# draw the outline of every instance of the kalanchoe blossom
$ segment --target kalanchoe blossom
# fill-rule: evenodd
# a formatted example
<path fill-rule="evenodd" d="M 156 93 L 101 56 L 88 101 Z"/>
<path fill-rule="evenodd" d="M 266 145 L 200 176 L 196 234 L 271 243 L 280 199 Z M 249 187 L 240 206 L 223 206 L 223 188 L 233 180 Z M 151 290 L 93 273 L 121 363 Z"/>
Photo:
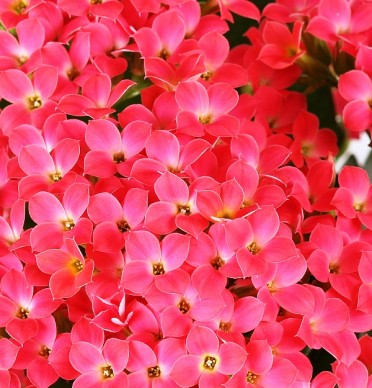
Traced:
<path fill-rule="evenodd" d="M 0 323 L 2 327 L 5 327 L 8 334 L 21 344 L 33 337 L 38 333 L 39 328 L 38 319 L 44 318 L 48 316 L 57 309 L 61 302 L 57 299 L 53 299 L 50 289 L 46 288 L 34 293 L 34 289 L 27 281 L 24 272 L 12 269 L 4 275 L 1 280 L 1 292 L 0 299 L 1 319 Z"/>
<path fill-rule="evenodd" d="M 85 243 L 90 242 L 92 225 L 90 220 L 82 216 L 88 206 L 89 198 L 89 186 L 85 184 L 75 183 L 68 188 L 64 194 L 61 202 L 53 194 L 43 191 L 38 193 L 31 197 L 29 205 L 30 216 L 38 225 L 32 230 L 31 237 L 31 244 L 33 249 L 40 252 L 47 249 L 56 248 L 60 248 L 63 243 L 63 237 L 74 237 L 78 243 Z"/>
<path fill-rule="evenodd" d="M 108 387 L 113 388 L 118 386 L 123 387 L 128 387 L 127 375 L 123 373 L 128 361 L 129 351 L 127 342 L 116 338 L 110 338 L 105 343 L 101 349 L 88 342 L 79 341 L 72 344 L 70 352 L 70 361 L 73 367 L 82 374 L 73 383 L 74 388 L 91 386 L 96 387 Z"/>
<path fill-rule="evenodd" d="M 81 287 L 91 281 L 94 264 L 92 260 L 86 261 L 82 255 L 75 241 L 71 239 L 64 239 L 64 249 L 51 249 L 40 253 L 36 256 L 37 264 L 41 271 L 51 275 L 49 285 L 54 298 L 58 299 L 71 297 L 78 292 Z"/>
<path fill-rule="evenodd" d="M 230 85 L 222 83 L 217 83 L 212 85 L 207 89 L 199 83 L 194 81 L 181 82 L 176 91 L 176 99 L 181 111 L 177 116 L 177 129 L 194 137 L 203 136 L 206 132 L 215 136 L 237 136 L 239 129 L 239 121 L 228 113 L 236 106 L 238 99 L 238 94 Z"/>
<path fill-rule="evenodd" d="M 158 239 L 151 233 L 146 231 L 136 231 L 130 234 L 126 243 L 127 257 L 127 262 L 123 272 L 122 282 L 122 286 L 135 294 L 145 295 L 153 283 L 158 289 L 165 292 L 173 292 L 179 289 L 181 285 L 188 281 L 188 274 L 180 268 L 184 262 L 188 254 L 189 248 L 189 237 L 176 233 L 169 234 L 159 243 Z"/>
<path fill-rule="evenodd" d="M 122 205 L 113 195 L 105 192 L 97 194 L 91 197 L 87 211 L 90 218 L 96 225 L 93 232 L 93 243 L 94 247 L 97 251 L 108 252 L 114 252 L 123 248 L 125 240 L 129 231 L 142 229 L 143 221 L 147 208 L 148 192 L 144 190 L 136 188 L 132 188 L 126 194 Z M 111 240 L 107 241 L 107 234 L 111 235 Z"/>
<path fill-rule="evenodd" d="M 227 342 L 220 344 L 218 338 L 214 332 L 207 327 L 201 326 L 193 326 L 186 338 L 186 347 L 189 354 L 181 356 L 175 361 L 170 375 L 172 379 L 182 387 L 188 387 L 197 384 L 203 388 L 224 384 L 228 381 L 229 375 L 234 374 L 240 370 L 246 358 L 246 351 L 240 346 L 233 342 Z"/>
<path fill-rule="evenodd" d="M 339 91 L 342 97 L 346 99 L 348 102 L 343 110 L 343 118 L 345 127 L 352 131 L 357 131 L 370 130 L 372 123 L 372 112 L 371 108 L 372 94 L 372 82 L 370 77 L 364 72 L 360 70 L 353 70 L 341 75 L 339 82 Z"/>

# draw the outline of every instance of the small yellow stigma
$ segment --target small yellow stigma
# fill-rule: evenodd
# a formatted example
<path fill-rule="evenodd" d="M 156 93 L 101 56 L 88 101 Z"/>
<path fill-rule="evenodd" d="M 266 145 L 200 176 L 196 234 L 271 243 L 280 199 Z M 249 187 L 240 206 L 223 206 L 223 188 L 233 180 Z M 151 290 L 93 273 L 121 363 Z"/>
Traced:
<path fill-rule="evenodd" d="M 211 260 L 211 264 L 213 268 L 217 269 L 217 270 L 225 264 L 225 261 L 221 258 L 218 256 L 217 257 Z"/>
<path fill-rule="evenodd" d="M 210 115 L 207 115 L 203 116 L 199 116 L 199 121 L 202 125 L 209 124 L 211 121 L 211 117 Z"/>
<path fill-rule="evenodd" d="M 249 251 L 254 255 L 255 255 L 259 252 L 259 248 L 257 246 L 255 242 L 252 242 L 251 244 L 247 246 L 248 251 Z"/>
<path fill-rule="evenodd" d="M 20 307 L 16 315 L 16 317 L 17 317 L 23 320 L 28 318 L 29 314 L 29 310 L 26 309 L 22 307 Z"/>
<path fill-rule="evenodd" d="M 147 371 L 148 377 L 153 378 L 160 377 L 161 375 L 161 371 L 159 366 L 155 366 L 147 369 Z"/>
<path fill-rule="evenodd" d="M 16 58 L 17 61 L 20 66 L 21 66 L 28 60 L 28 56 L 24 54 L 25 55 L 21 55 Z"/>
<path fill-rule="evenodd" d="M 250 371 L 249 371 L 246 376 L 246 382 L 250 383 L 251 384 L 255 384 L 258 376 L 252 372 Z"/>
<path fill-rule="evenodd" d="M 178 213 L 179 214 L 190 215 L 191 213 L 190 207 L 187 205 L 178 205 L 177 209 Z"/>
<path fill-rule="evenodd" d="M 66 219 L 68 220 L 64 220 L 62 223 L 65 231 L 72 230 L 75 226 L 75 224 L 73 220 L 71 219 Z"/>
<path fill-rule="evenodd" d="M 205 71 L 207 72 L 202 73 L 200 77 L 204 80 L 207 81 L 210 79 L 213 74 L 213 73 L 209 71 Z"/>
<path fill-rule="evenodd" d="M 339 268 L 338 264 L 332 263 L 330 263 L 329 268 L 329 273 L 332 274 L 337 274 L 339 272 Z"/>
<path fill-rule="evenodd" d="M 33 96 L 28 98 L 29 108 L 31 110 L 37 109 L 41 107 L 42 106 L 42 102 L 41 98 L 37 95 Z"/>
<path fill-rule="evenodd" d="M 84 264 L 79 260 L 77 258 L 73 258 L 69 263 L 69 266 L 75 274 L 76 273 L 81 272 L 84 268 Z"/>
<path fill-rule="evenodd" d="M 112 367 L 109 365 L 108 365 L 104 367 L 101 367 L 101 374 L 103 379 L 107 379 L 112 378 L 114 377 L 114 373 Z"/>
<path fill-rule="evenodd" d="M 50 178 L 53 182 L 57 182 L 61 180 L 62 178 L 62 174 L 59 172 L 55 172 L 57 173 L 50 174 Z"/>
<path fill-rule="evenodd" d="M 190 309 L 190 304 L 183 298 L 181 298 L 181 299 L 177 305 L 177 306 L 182 314 L 186 314 Z"/>
<path fill-rule="evenodd" d="M 27 8 L 28 4 L 26 1 L 22 0 L 18 0 L 18 1 L 14 3 L 13 7 L 12 7 L 15 12 L 15 13 L 20 14 Z"/>
<path fill-rule="evenodd" d="M 165 273 L 164 267 L 162 263 L 153 263 L 153 273 L 155 276 L 160 275 L 166 274 Z"/>
<path fill-rule="evenodd" d="M 203 365 L 204 369 L 211 371 L 214 369 L 217 363 L 217 359 L 215 357 L 211 356 L 207 356 L 204 358 L 204 362 Z"/>
<path fill-rule="evenodd" d="M 124 153 L 122 152 L 117 153 L 113 154 L 113 161 L 117 164 L 124 162 L 125 158 Z"/>
<path fill-rule="evenodd" d="M 67 71 L 67 77 L 68 77 L 70 81 L 72 81 L 79 75 L 79 71 L 74 67 L 73 67 L 68 70 Z"/>
<path fill-rule="evenodd" d="M 102 4 L 102 0 L 90 0 L 90 2 L 92 5 L 101 4 Z"/>
<path fill-rule="evenodd" d="M 40 350 L 39 352 L 39 356 L 40 355 L 45 358 L 47 359 L 49 356 L 51 352 L 51 348 L 50 350 L 47 346 L 43 345 Z"/>
<path fill-rule="evenodd" d="M 158 54 L 159 57 L 165 60 L 167 60 L 167 59 L 170 55 L 170 54 L 167 49 L 163 48 Z"/>
<path fill-rule="evenodd" d="M 363 204 L 359 203 L 355 203 L 353 206 L 354 210 L 357 212 L 361 212 L 363 209 Z"/>

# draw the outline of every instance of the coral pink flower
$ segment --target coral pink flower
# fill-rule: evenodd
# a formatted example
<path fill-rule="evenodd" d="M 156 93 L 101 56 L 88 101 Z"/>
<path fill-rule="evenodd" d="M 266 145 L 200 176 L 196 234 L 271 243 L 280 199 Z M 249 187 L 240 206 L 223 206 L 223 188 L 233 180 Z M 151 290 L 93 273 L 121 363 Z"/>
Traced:
<path fill-rule="evenodd" d="M 237 136 L 239 128 L 239 121 L 228 113 L 235 107 L 238 102 L 238 94 L 230 85 L 222 83 L 217 83 L 212 85 L 207 89 L 201 84 L 195 81 L 188 81 L 180 83 L 176 90 L 176 100 L 181 110 L 177 117 L 177 128 L 181 131 L 195 137 L 204 135 L 205 131 L 215 136 Z"/>
<path fill-rule="evenodd" d="M 297 373 L 297 369 L 290 361 L 283 358 L 278 358 L 273 355 L 271 347 L 268 344 L 266 340 L 251 340 L 246 347 L 248 354 L 245 364 L 224 386 L 231 388 L 250 387 L 259 387 L 268 388 L 273 386 L 284 387 L 290 387 L 295 380 Z"/>
<path fill-rule="evenodd" d="M 68 188 L 65 192 L 62 199 L 62 204 L 53 194 L 46 192 L 40 192 L 31 197 L 29 204 L 29 211 L 31 217 L 38 225 L 33 228 L 31 235 L 31 244 L 33 249 L 40 252 L 47 249 L 62 247 L 64 236 L 69 237 L 75 236 L 77 243 L 83 243 L 90 242 L 92 225 L 89 219 L 82 217 L 86 209 L 89 201 L 89 186 L 85 184 L 75 183 Z"/>
<path fill-rule="evenodd" d="M 188 280 L 188 274 L 179 268 L 183 263 L 188 255 L 189 247 L 189 237 L 176 233 L 169 234 L 160 242 L 152 233 L 145 231 L 135 231 L 130 234 L 126 243 L 127 257 L 127 262 L 123 272 L 122 286 L 134 293 L 144 295 L 154 283 L 158 289 L 165 292 L 173 292 L 178 281 L 181 284 Z"/>
<path fill-rule="evenodd" d="M 142 57 L 144 58 L 151 57 L 159 57 L 166 59 L 174 53 L 184 39 L 186 30 L 185 29 L 185 25 L 179 13 L 174 10 L 169 10 L 171 11 L 161 13 L 155 17 L 151 27 L 144 27 L 138 30 L 133 36 L 135 40 Z"/>
<path fill-rule="evenodd" d="M 28 200 L 32 195 L 42 191 L 47 191 L 51 185 L 61 185 L 67 180 L 60 182 L 68 174 L 78 161 L 80 150 L 78 141 L 73 139 L 66 138 L 57 143 L 51 154 L 44 146 L 36 144 L 31 144 L 21 147 L 18 160 L 20 168 L 28 175 L 21 179 L 19 190 L 22 197 Z M 38 155 L 37 159 L 34 155 Z"/>
<path fill-rule="evenodd" d="M 357 217 L 367 228 L 372 229 L 371 209 L 372 207 L 372 191 L 370 181 L 367 172 L 359 167 L 345 166 L 339 174 L 338 178 L 339 186 L 332 200 L 332 204 L 345 216 L 348 218 L 353 218 Z"/>
<path fill-rule="evenodd" d="M 95 74 L 86 80 L 82 87 L 82 94 L 72 94 L 63 96 L 58 104 L 58 108 L 68 114 L 75 116 L 84 116 L 88 115 L 94 119 L 98 119 L 116 111 L 112 107 L 129 88 L 136 83 L 127 79 L 120 81 L 117 85 L 112 88 L 110 76 L 102 73 Z"/>
<path fill-rule="evenodd" d="M 147 204 L 148 192 L 144 190 L 136 188 L 131 188 L 126 194 L 122 205 L 112 194 L 104 192 L 97 194 L 91 197 L 87 212 L 90 218 L 96 226 L 93 232 L 93 245 L 96 250 L 104 252 L 114 252 L 123 248 L 125 238 L 129 231 L 142 228 L 143 221 L 147 208 Z M 108 242 L 107 235 L 112 236 Z"/>
<path fill-rule="evenodd" d="M 340 76 L 339 85 L 338 84 L 340 95 L 348 101 L 343 110 L 343 118 L 345 127 L 352 131 L 361 131 L 370 129 L 372 124 L 372 112 L 371 108 L 372 94 L 372 80 L 366 73 L 360 70 L 352 70 Z"/>
<path fill-rule="evenodd" d="M 246 70 L 238 64 L 225 62 L 227 59 L 229 52 L 229 44 L 227 39 L 221 34 L 215 31 L 211 31 L 200 38 L 198 42 L 200 48 L 203 52 L 205 57 L 204 62 L 206 70 L 202 75 L 201 78 L 208 82 L 215 83 L 221 82 L 230 84 L 233 88 L 248 84 L 248 78 Z"/>
<path fill-rule="evenodd" d="M 189 353 L 178 358 L 175 362 L 170 375 L 173 380 L 182 387 L 187 387 L 197 385 L 202 388 L 221 385 L 228 381 L 229 375 L 234 374 L 240 370 L 246 358 L 246 351 L 234 342 L 228 342 L 220 344 L 218 337 L 212 330 L 207 327 L 201 326 L 193 326 L 186 339 L 186 347 Z"/>
<path fill-rule="evenodd" d="M 71 297 L 77 293 L 81 287 L 91 281 L 94 264 L 92 260 L 85 260 L 78 247 L 75 241 L 71 239 L 64 239 L 64 250 L 54 249 L 47 250 L 38 254 L 36 257 L 37 264 L 41 271 L 51 275 L 49 286 L 54 298 L 58 299 Z"/>
<path fill-rule="evenodd" d="M 238 262 L 245 277 L 265 273 L 267 266 L 267 262 L 277 262 L 284 261 L 292 257 L 297 255 L 294 243 L 290 238 L 280 235 L 279 231 L 280 225 L 280 221 L 276 211 L 272 206 L 267 206 L 259 209 L 246 218 L 239 218 L 231 221 L 226 224 L 226 236 L 229 247 L 236 252 Z"/>
<path fill-rule="evenodd" d="M 9 339 L 3 337 L 0 340 L 0 381 L 3 386 L 7 388 L 13 387 L 19 387 L 20 385 L 19 379 L 16 376 L 11 370 L 15 360 L 16 360 L 17 354 L 20 348 L 16 345 Z"/>
<path fill-rule="evenodd" d="M 164 387 L 175 388 L 181 386 L 174 382 L 170 373 L 173 365 L 175 361 L 186 353 L 184 340 L 172 338 L 166 338 L 159 342 L 156 346 L 154 350 L 142 342 L 136 341 L 129 341 L 129 347 L 130 357 L 128 362 L 127 369 L 131 372 L 128 377 L 129 386 L 136 386 L 145 388 L 158 387 Z"/>
<path fill-rule="evenodd" d="M 167 234 L 174 231 L 177 227 L 195 236 L 199 235 L 208 225 L 208 222 L 197 210 L 194 196 L 189 193 L 190 189 L 184 180 L 166 170 L 159 179 L 155 182 L 154 189 L 160 201 L 155 202 L 150 205 L 146 213 L 144 226 L 155 234 Z"/>
<path fill-rule="evenodd" d="M 372 294 L 372 279 L 371 275 L 372 263 L 372 256 L 370 251 L 362 253 L 359 264 L 358 268 L 358 272 L 359 276 L 363 283 L 360 286 L 358 294 L 358 309 L 372 315 L 372 310 L 370 302 Z"/>
<path fill-rule="evenodd" d="M 8 334 L 17 341 L 22 344 L 29 339 L 35 336 L 39 329 L 38 319 L 49 316 L 61 304 L 60 300 L 53 299 L 51 292 L 48 288 L 42 289 L 34 294 L 34 288 L 28 284 L 24 273 L 13 269 L 11 269 L 1 278 L 0 313 L 1 318 L 0 323 L 1 327 L 5 327 Z"/>
<path fill-rule="evenodd" d="M 88 124 L 85 136 L 86 142 L 91 151 L 86 154 L 84 161 L 85 173 L 102 178 L 113 176 L 117 172 L 124 172 L 126 167 L 122 164 L 128 164 L 127 160 L 141 152 L 145 146 L 146 141 L 151 132 L 151 125 L 145 122 L 139 121 L 132 122 L 125 127 L 121 133 L 117 127 L 111 122 L 107 120 L 92 120 Z"/>
<path fill-rule="evenodd" d="M 56 338 L 56 324 L 53 316 L 48 316 L 38 320 L 39 329 L 37 335 L 25 342 L 19 352 L 14 367 L 17 369 L 27 369 L 27 376 L 34 385 L 41 388 L 45 388 L 49 387 L 58 379 L 58 375 L 50 363 L 49 357 L 54 347 L 54 343 Z"/>
<path fill-rule="evenodd" d="M 159 130 L 152 133 L 147 140 L 145 149 L 148 157 L 140 159 L 134 162 L 131 172 L 131 176 L 148 185 L 154 185 L 155 181 L 159 178 L 161 174 L 167 170 L 179 174 L 188 174 L 189 167 L 200 158 L 212 145 L 203 139 L 194 139 L 182 146 L 179 140 L 173 133 L 166 131 Z"/>
<path fill-rule="evenodd" d="M 128 342 L 115 338 L 110 338 L 105 343 L 101 349 L 88 342 L 79 341 L 72 344 L 70 352 L 70 361 L 73 367 L 82 374 L 73 383 L 73 388 L 94 387 L 108 387 L 112 388 L 120 386 L 124 388 L 128 387 L 128 383 L 127 376 L 124 372 L 128 361 L 129 353 Z"/>
<path fill-rule="evenodd" d="M 33 74 L 32 80 L 22 71 L 14 69 L 10 69 L 5 71 L 0 74 L 0 95 L 12 104 L 5 107 L 0 115 L 0 120 L 4 133 L 18 125 L 23 124 L 34 124 L 41 127 L 48 115 L 54 113 L 56 103 L 50 99 L 56 88 L 58 77 L 57 69 L 50 66 L 40 66 Z"/>
<path fill-rule="evenodd" d="M 31 19 L 26 19 L 19 22 L 16 27 L 16 32 L 18 40 L 11 34 L 7 31 L 0 31 L 0 56 L 2 62 L 0 66 L 0 70 L 14 69 L 21 66 L 23 70 L 28 73 L 34 70 L 37 65 L 36 61 L 32 58 L 33 54 L 43 46 L 45 38 L 45 33 L 42 24 L 35 18 L 29 18 Z"/>
<path fill-rule="evenodd" d="M 293 31 L 291 32 L 286 25 L 276 22 L 269 21 L 265 25 L 263 31 L 263 38 L 266 44 L 262 48 L 257 58 L 267 65 L 275 69 L 282 69 L 291 66 L 300 57 L 305 53 L 300 47 L 301 33 L 303 25 L 299 22 L 294 23 Z"/>

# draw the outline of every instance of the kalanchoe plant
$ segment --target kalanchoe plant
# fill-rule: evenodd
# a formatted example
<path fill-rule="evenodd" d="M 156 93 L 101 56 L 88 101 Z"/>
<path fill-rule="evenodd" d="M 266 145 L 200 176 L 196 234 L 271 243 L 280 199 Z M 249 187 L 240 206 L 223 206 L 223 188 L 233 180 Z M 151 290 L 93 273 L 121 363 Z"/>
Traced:
<path fill-rule="evenodd" d="M 372 387 L 372 202 L 370 178 L 363 166 L 347 166 L 336 172 L 335 161 L 351 139 L 372 131 L 372 3 L 368 0 L 279 0 L 275 1 L 241 0 L 44 0 L 3 0 L 0 5 L 0 384 L 1 388 L 26 387 L 130 387 L 194 387 L 363 388 Z"/>

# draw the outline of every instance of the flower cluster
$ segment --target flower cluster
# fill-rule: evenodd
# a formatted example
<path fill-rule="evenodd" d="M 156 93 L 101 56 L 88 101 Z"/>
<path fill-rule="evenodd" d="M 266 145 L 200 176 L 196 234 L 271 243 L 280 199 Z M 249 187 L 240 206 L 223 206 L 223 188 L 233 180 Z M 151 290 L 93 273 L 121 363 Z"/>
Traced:
<path fill-rule="evenodd" d="M 278 0 L 261 10 L 249 0 L 55 0 L 2 0 L 0 8 L 0 386 L 48 388 L 58 381 L 72 381 L 73 388 L 100 387 L 227 387 L 231 388 L 256 387 L 366 387 L 372 384 L 372 272 L 372 188 L 367 172 L 360 167 L 345 167 L 337 176 L 333 165 L 341 144 L 334 130 L 322 126 L 316 114 L 309 112 L 307 96 L 322 87 L 330 91 L 349 137 L 372 128 L 372 3 L 367 0 Z M 245 42 L 232 48 L 225 34 L 233 27 L 236 16 L 251 23 L 244 36 Z M 319 350 L 331 355 L 332 363 L 314 377 L 311 354 Z"/>

